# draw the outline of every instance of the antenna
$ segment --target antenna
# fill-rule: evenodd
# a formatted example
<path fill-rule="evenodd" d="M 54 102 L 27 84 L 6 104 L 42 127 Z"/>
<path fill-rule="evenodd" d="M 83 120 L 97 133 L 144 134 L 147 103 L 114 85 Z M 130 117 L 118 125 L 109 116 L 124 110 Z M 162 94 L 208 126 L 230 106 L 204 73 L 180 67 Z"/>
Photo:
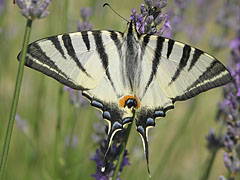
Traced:
<path fill-rule="evenodd" d="M 110 6 L 110 4 L 106 3 L 105 4 L 104 2 L 103 7 L 108 6 L 113 12 L 126 21 L 129 22 L 128 20 L 123 17 Z"/>

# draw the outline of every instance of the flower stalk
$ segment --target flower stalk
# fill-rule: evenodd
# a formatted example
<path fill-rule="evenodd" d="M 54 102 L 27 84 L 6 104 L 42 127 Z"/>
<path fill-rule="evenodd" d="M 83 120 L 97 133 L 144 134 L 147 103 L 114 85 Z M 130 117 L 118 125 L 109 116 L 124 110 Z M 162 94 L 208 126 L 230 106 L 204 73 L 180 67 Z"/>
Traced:
<path fill-rule="evenodd" d="M 132 123 L 130 124 L 129 124 L 125 133 L 124 141 L 122 143 L 122 147 L 118 161 L 113 175 L 113 180 L 116 180 L 118 176 L 118 175 L 122 162 L 124 156 L 127 143 L 131 129 L 133 123 Z M 134 120 L 135 115 L 135 111 L 134 113 L 133 118 Z"/>
<path fill-rule="evenodd" d="M 0 167 L 0 179 L 3 179 L 4 174 L 10 145 L 11 138 L 14 122 L 15 117 L 18 103 L 21 85 L 23 76 L 25 60 L 27 51 L 27 46 L 29 42 L 30 33 L 31 33 L 32 20 L 30 19 L 28 19 L 26 25 L 25 33 L 23 43 L 22 51 L 20 61 L 18 68 L 17 78 L 16 81 L 14 94 L 12 103 L 11 110 L 9 118 L 7 130 L 3 147 L 1 162 Z"/>
<path fill-rule="evenodd" d="M 56 130 L 55 137 L 54 154 L 54 179 L 57 179 L 58 159 L 58 147 L 59 141 L 61 137 L 61 132 L 62 108 L 63 90 L 63 85 L 61 84 L 59 84 L 58 90 L 57 107 L 57 117 Z M 63 3 L 63 14 L 62 29 L 63 33 L 66 33 L 67 31 L 67 23 L 68 5 L 68 0 L 64 0 Z"/>

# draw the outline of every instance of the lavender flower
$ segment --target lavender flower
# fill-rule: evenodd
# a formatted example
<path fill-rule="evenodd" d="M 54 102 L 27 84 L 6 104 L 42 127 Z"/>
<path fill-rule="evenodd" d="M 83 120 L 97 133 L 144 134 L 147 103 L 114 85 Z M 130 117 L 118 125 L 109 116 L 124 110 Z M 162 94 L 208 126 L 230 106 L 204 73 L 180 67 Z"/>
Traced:
<path fill-rule="evenodd" d="M 23 119 L 17 114 L 16 113 L 15 119 L 17 127 L 21 130 L 19 131 L 21 131 L 25 134 L 28 134 L 29 132 L 29 125 L 28 121 Z"/>
<path fill-rule="evenodd" d="M 16 3 L 21 10 L 22 15 L 26 17 L 28 19 L 34 20 L 35 19 L 42 18 L 46 17 L 49 13 L 50 12 L 45 9 L 48 7 L 52 0 L 16 0 Z"/>
<path fill-rule="evenodd" d="M 81 9 L 80 13 L 83 20 L 83 22 L 79 21 L 78 22 L 78 31 L 82 31 L 91 30 L 93 28 L 93 24 L 88 22 L 89 18 L 92 14 L 92 8 L 90 7 L 86 8 L 81 8 Z"/>
<path fill-rule="evenodd" d="M 219 115 L 218 117 L 224 120 L 226 124 L 227 129 L 225 134 L 224 135 L 224 139 L 223 144 L 225 149 L 227 153 L 224 154 L 224 162 L 226 166 L 230 172 L 232 177 L 233 177 L 238 173 L 240 173 L 240 138 L 239 140 L 240 134 L 240 51 L 239 53 L 240 46 L 240 42 L 236 43 L 233 43 L 237 45 L 232 45 L 233 49 L 231 51 L 231 65 L 229 69 L 233 78 L 233 81 L 228 85 L 224 88 L 224 101 L 221 103 L 219 103 Z M 233 42 L 237 40 L 238 42 L 240 39 L 240 33 L 238 33 L 238 37 Z"/>
<path fill-rule="evenodd" d="M 107 180 L 113 176 L 115 168 L 116 168 L 116 163 L 119 157 L 121 150 L 122 146 L 121 145 L 124 136 L 125 130 L 118 132 L 117 133 L 113 138 L 112 146 L 110 148 L 105 158 L 104 157 L 106 152 L 107 146 L 106 142 L 107 142 L 105 138 L 107 137 L 108 127 L 103 124 L 103 123 L 99 121 L 99 122 L 93 124 L 94 133 L 92 134 L 92 138 L 95 143 L 100 144 L 100 148 L 96 150 L 95 155 L 89 159 L 96 161 L 96 173 L 91 175 L 93 178 L 94 176 L 96 180 Z M 127 157 L 128 154 L 126 149 L 125 152 L 120 168 L 119 176 L 124 166 L 129 165 L 130 165 L 129 160 Z M 96 115 L 102 122 L 102 115 L 100 115 L 99 111 L 96 111 Z M 105 168 L 104 172 L 102 172 L 103 165 Z M 118 180 L 120 180 L 119 177 Z"/>
<path fill-rule="evenodd" d="M 98 115 L 99 114 L 101 113 L 98 111 L 95 112 L 98 114 L 96 114 L 97 118 L 99 116 L 99 119 L 101 119 L 101 121 L 95 123 L 93 124 L 94 134 L 93 132 L 91 136 L 92 138 L 95 143 L 100 143 L 105 137 L 106 139 L 106 126 L 101 122 L 102 120 L 102 118 L 103 117 Z"/>
<path fill-rule="evenodd" d="M 230 175 L 227 179 L 235 179 L 238 173 L 240 175 L 240 138 L 239 140 L 240 134 L 240 50 L 240 26 L 236 27 L 231 21 L 236 21 L 236 14 L 239 14 L 239 10 L 236 9 L 235 4 L 228 1 L 226 2 L 219 12 L 222 18 L 217 17 L 217 22 L 224 28 L 224 33 L 219 37 L 221 41 L 223 40 L 231 49 L 230 57 L 231 59 L 229 68 L 228 68 L 233 78 L 232 82 L 224 87 L 223 92 L 224 100 L 218 103 L 218 108 L 217 120 L 225 122 L 226 128 L 226 132 L 221 135 L 222 139 L 221 147 L 225 149 L 226 153 L 224 153 L 224 163 L 228 170 Z M 230 42 L 225 40 L 227 35 L 227 31 L 232 31 L 236 33 L 236 38 Z M 215 45 L 215 48 L 223 48 L 223 47 Z M 225 179 L 222 175 L 219 179 Z"/>
<path fill-rule="evenodd" d="M 208 142 L 208 148 L 211 150 L 219 149 L 219 148 L 223 147 L 223 137 L 221 136 L 217 136 L 215 133 L 213 128 L 211 128 L 208 135 L 207 134 L 206 138 Z"/>
<path fill-rule="evenodd" d="M 223 32 L 219 35 L 216 35 L 211 38 L 210 42 L 212 46 L 213 46 L 215 50 L 218 50 L 222 48 L 228 48 L 229 43 L 226 39 L 225 37 L 228 36 L 229 31 L 239 32 L 240 13 L 239 2 L 237 1 L 228 1 L 226 0 L 222 7 L 219 10 L 216 19 L 217 23 L 223 28 Z"/>
<path fill-rule="evenodd" d="M 5 1 L 6 0 L 0 0 L 0 16 L 4 15 L 3 14 L 4 9 L 6 4 Z M 2 27 L 0 27 L 0 33 L 2 33 Z"/>
<path fill-rule="evenodd" d="M 131 20 L 135 21 L 136 25 L 136 28 L 140 34 L 153 34 L 162 35 L 166 29 L 171 29 L 171 26 L 168 20 L 168 15 L 166 14 L 162 14 L 162 10 L 166 5 L 166 1 L 164 0 L 154 0 L 156 1 L 149 0 L 145 0 L 145 4 L 146 3 L 148 7 L 146 8 L 147 7 L 143 4 L 140 5 L 140 12 L 142 13 L 138 14 L 137 12 L 133 7 L 132 11 L 132 15 L 131 15 L 129 20 Z M 157 26 L 161 24 L 162 23 L 163 23 L 163 27 L 158 30 L 157 31 Z"/>
<path fill-rule="evenodd" d="M 173 4 L 170 9 L 169 8 L 167 12 L 169 19 L 168 19 L 173 25 L 174 23 L 174 29 L 169 29 L 171 30 L 170 32 L 168 28 L 165 32 L 166 35 L 167 33 L 167 37 L 172 37 L 177 33 L 182 31 L 187 28 L 185 27 L 188 26 L 184 22 L 185 15 L 188 8 L 190 6 L 191 0 L 174 0 L 173 3 Z"/>
<path fill-rule="evenodd" d="M 0 15 L 2 15 L 3 9 L 4 9 L 6 4 L 5 1 L 6 0 L 0 0 Z"/>
<path fill-rule="evenodd" d="M 74 134 L 72 138 L 72 142 L 71 146 L 72 148 L 76 148 L 78 144 L 78 136 Z M 70 146 L 70 140 L 71 138 L 69 134 L 68 134 L 65 139 L 65 145 L 68 149 Z"/>
<path fill-rule="evenodd" d="M 69 93 L 69 99 L 70 103 L 76 107 L 82 106 L 88 104 L 87 100 L 83 97 L 80 91 L 77 91 L 67 86 L 62 87 L 65 88 L 63 89 Z"/>
<path fill-rule="evenodd" d="M 96 151 L 95 155 L 90 159 L 96 162 L 96 173 L 90 176 L 95 177 L 96 180 L 106 180 L 110 179 L 113 175 L 114 171 L 116 167 L 115 163 L 114 163 L 119 157 L 122 146 L 120 145 L 116 145 L 116 143 L 113 143 L 112 147 L 110 149 L 106 157 L 104 159 L 104 155 L 107 147 L 106 146 L 106 141 L 103 141 L 101 146 L 100 149 L 96 149 Z M 129 160 L 127 157 L 128 154 L 126 149 L 124 155 L 120 168 L 118 176 L 119 175 L 120 177 L 120 174 L 124 166 L 129 165 L 130 165 Z M 102 167 L 104 166 L 105 167 L 104 171 L 102 171 Z M 120 180 L 120 178 L 116 179 L 119 180 Z"/>

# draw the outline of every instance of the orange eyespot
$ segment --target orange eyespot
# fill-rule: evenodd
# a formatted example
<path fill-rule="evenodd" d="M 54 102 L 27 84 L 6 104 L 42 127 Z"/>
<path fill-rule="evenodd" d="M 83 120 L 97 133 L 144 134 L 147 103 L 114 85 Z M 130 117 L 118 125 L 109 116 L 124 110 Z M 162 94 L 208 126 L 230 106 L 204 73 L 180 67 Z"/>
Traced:
<path fill-rule="evenodd" d="M 137 108 L 140 108 L 140 102 L 137 96 L 136 95 L 132 96 L 134 95 L 126 95 L 120 99 L 119 102 L 120 106 L 124 108 L 125 104 L 128 99 L 135 99 L 137 103 Z"/>

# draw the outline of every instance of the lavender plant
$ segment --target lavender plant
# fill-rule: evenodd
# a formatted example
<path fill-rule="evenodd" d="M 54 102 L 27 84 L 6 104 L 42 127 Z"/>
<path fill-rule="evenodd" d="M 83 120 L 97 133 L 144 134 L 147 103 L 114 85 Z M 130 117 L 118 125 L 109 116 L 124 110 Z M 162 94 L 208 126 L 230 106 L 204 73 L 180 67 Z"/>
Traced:
<path fill-rule="evenodd" d="M 21 10 L 22 15 L 26 17 L 28 19 L 34 20 L 35 19 L 43 18 L 49 15 L 49 11 L 46 10 L 49 5 L 50 4 L 52 0 L 16 0 L 16 3 Z"/>
<path fill-rule="evenodd" d="M 26 17 L 27 21 L 25 33 L 23 43 L 22 52 L 19 65 L 18 68 L 17 78 L 13 98 L 7 129 L 4 143 L 3 150 L 0 167 L 0 179 L 3 179 L 9 149 L 10 145 L 11 138 L 14 121 L 15 116 L 19 97 L 21 84 L 22 80 L 25 61 L 26 54 L 27 50 L 27 46 L 29 42 L 30 32 L 31 32 L 32 20 L 40 18 L 46 17 L 48 13 L 45 11 L 49 4 L 50 4 L 51 0 L 47 1 L 26 0 L 16 0 L 17 6 L 21 9 L 22 15 Z"/>
<path fill-rule="evenodd" d="M 105 155 L 106 150 L 107 146 L 106 140 L 103 140 L 99 143 L 101 144 L 99 149 L 96 149 L 95 156 L 90 159 L 96 162 L 96 173 L 91 175 L 93 178 L 94 176 L 96 180 L 108 180 L 108 179 L 113 177 L 116 167 L 116 162 L 119 158 L 122 147 L 122 143 L 120 141 L 120 144 L 117 143 L 116 138 L 114 138 L 112 146 L 108 152 L 106 156 Z M 128 155 L 127 149 L 126 151 L 125 149 L 122 161 L 118 172 L 117 175 L 119 177 L 124 166 L 129 165 L 130 165 Z M 116 137 L 121 137 L 120 131 L 117 135 L 116 133 Z M 103 171 L 103 167 L 104 165 L 105 169 Z M 120 180 L 120 178 L 117 179 Z"/>
<path fill-rule="evenodd" d="M 215 156 L 217 151 L 222 148 L 225 149 L 224 158 L 223 156 L 224 163 L 229 172 L 227 176 L 227 179 L 231 180 L 240 178 L 240 139 L 239 141 L 240 133 L 240 50 L 240 26 L 236 23 L 240 21 L 239 17 L 240 13 L 237 2 L 232 2 L 226 1 L 223 6 L 219 11 L 217 17 L 217 21 L 222 27 L 223 31 L 220 36 L 215 36 L 215 41 L 212 40 L 211 43 L 214 47 L 214 49 L 221 49 L 226 47 L 227 44 L 230 51 L 230 63 L 229 70 L 233 78 L 232 82 L 225 86 L 223 90 L 223 94 L 224 100 L 218 103 L 217 121 L 226 126 L 224 127 L 222 126 L 218 134 L 214 133 L 212 129 L 207 137 L 209 149 L 213 152 L 213 159 L 210 163 L 209 168 L 210 169 Z M 227 38 L 229 31 L 235 32 L 236 36 L 231 42 L 227 41 Z M 219 179 L 226 179 L 223 175 Z M 204 178 L 208 177 L 208 172 L 204 177 Z M 225 132 L 222 131 L 226 128 Z"/>
<path fill-rule="evenodd" d="M 222 145 L 226 152 L 224 155 L 224 162 L 230 174 L 229 179 L 240 178 L 240 138 L 239 140 L 240 134 L 240 50 L 239 52 L 240 46 L 240 29 L 238 30 L 236 39 L 232 41 L 230 45 L 231 49 L 231 58 L 230 65 L 229 69 L 234 79 L 229 85 L 225 86 L 224 90 L 224 98 L 223 102 L 220 102 L 219 105 L 218 120 L 223 120 L 226 126 L 226 131 L 223 135 L 222 141 Z"/>
<path fill-rule="evenodd" d="M 158 0 L 154 1 L 150 0 L 145 0 L 145 2 L 147 5 L 147 7 L 143 4 L 140 5 L 140 14 L 137 13 L 136 9 L 133 8 L 132 10 L 132 14 L 130 17 L 130 19 L 135 21 L 137 30 L 141 34 L 150 34 L 163 35 L 164 32 L 169 29 L 171 30 L 171 26 L 168 20 L 169 17 L 168 14 L 162 13 L 162 10 L 167 4 L 165 0 Z M 162 25 L 161 28 L 157 29 L 158 24 L 159 25 Z"/>
<path fill-rule="evenodd" d="M 92 30 L 93 26 L 93 24 L 89 22 L 89 19 L 92 14 L 92 8 L 90 7 L 86 7 L 88 8 L 81 8 L 80 13 L 82 18 L 82 22 L 80 21 L 78 21 L 78 31 L 81 31 Z"/>

